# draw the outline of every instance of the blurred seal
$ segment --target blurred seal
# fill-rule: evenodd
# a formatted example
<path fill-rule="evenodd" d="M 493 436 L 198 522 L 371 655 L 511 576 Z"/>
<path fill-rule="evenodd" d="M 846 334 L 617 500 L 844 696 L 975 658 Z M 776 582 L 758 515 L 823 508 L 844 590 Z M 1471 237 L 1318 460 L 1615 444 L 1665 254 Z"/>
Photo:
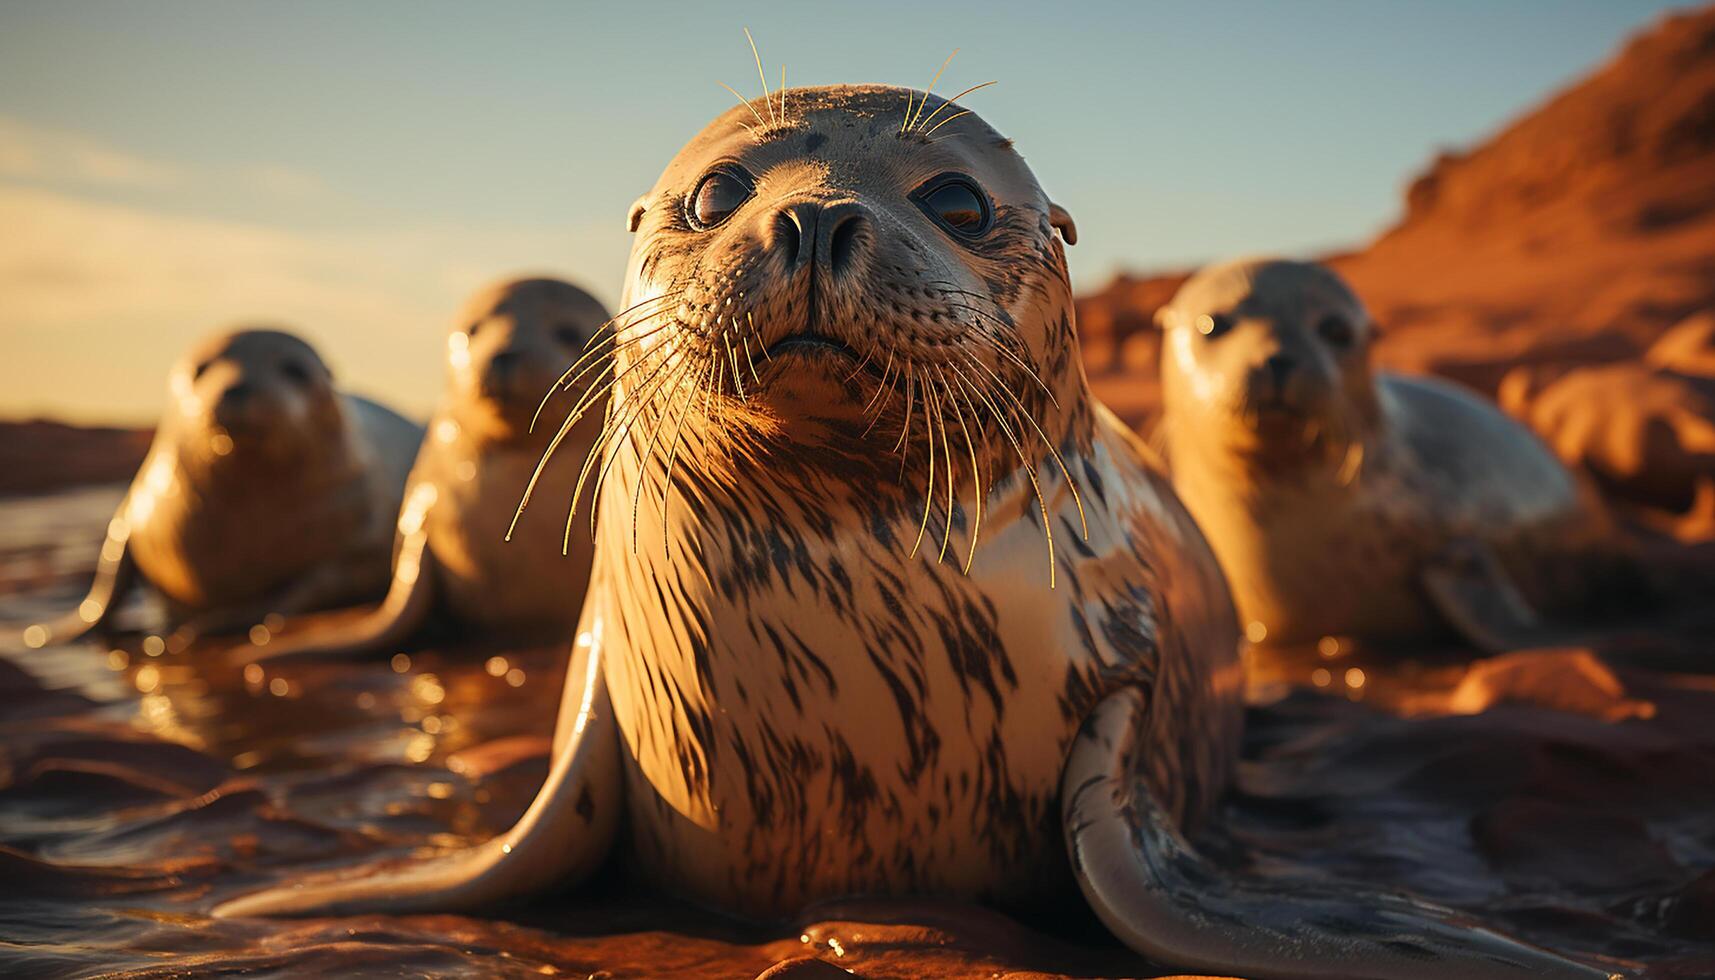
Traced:
<path fill-rule="evenodd" d="M 455 320 L 446 342 L 446 387 L 412 471 L 398 525 L 399 543 L 391 588 L 380 608 L 344 629 L 278 638 L 243 655 L 253 658 L 317 657 L 388 649 L 406 640 L 438 611 L 463 628 L 508 641 L 570 641 L 582 605 L 593 547 L 588 533 L 574 533 L 564 513 L 545 505 L 519 511 L 527 487 L 550 500 L 570 500 L 582 459 L 602 427 L 599 414 L 589 414 L 564 437 L 557 453 L 546 456 L 561 420 L 574 405 L 571 365 L 576 365 L 608 317 L 602 305 L 585 291 L 557 279 L 527 278 L 497 283 L 474 296 Z"/>
<path fill-rule="evenodd" d="M 127 592 L 140 579 L 164 598 L 180 640 L 255 624 L 270 614 L 290 614 L 379 594 L 385 589 L 393 539 L 392 526 L 421 428 L 378 404 L 335 390 L 330 372 L 314 349 L 293 334 L 269 329 L 246 329 L 214 335 L 194 346 L 171 370 L 167 403 L 150 450 L 108 530 L 92 589 L 76 610 L 54 623 L 31 626 L 24 635 L 31 647 L 67 641 L 108 624 Z"/>
<path fill-rule="evenodd" d="M 1261 259 L 1214 264 L 1193 276 L 1160 312 L 1165 436 L 1175 486 L 1219 556 L 1252 640 L 1312 644 L 1324 637 L 1382 638 L 1420 635 L 1448 625 L 1489 651 L 1533 645 L 1543 629 L 1538 610 L 1562 608 L 1589 595 L 1616 554 L 1613 530 L 1596 497 L 1536 436 L 1485 400 L 1449 382 L 1374 372 L 1369 356 L 1376 329 L 1360 300 L 1334 272 L 1314 263 Z"/>

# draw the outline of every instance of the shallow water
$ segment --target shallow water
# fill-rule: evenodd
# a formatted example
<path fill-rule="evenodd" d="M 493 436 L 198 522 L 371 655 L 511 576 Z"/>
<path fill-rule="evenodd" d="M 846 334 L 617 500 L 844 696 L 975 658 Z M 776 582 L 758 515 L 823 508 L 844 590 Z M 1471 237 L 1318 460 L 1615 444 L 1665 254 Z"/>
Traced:
<path fill-rule="evenodd" d="M 214 645 L 173 656 L 139 632 L 117 643 L 25 650 L 16 630 L 76 602 L 120 488 L 0 501 L 0 975 L 56 977 L 248 975 L 750 977 L 782 960 L 810 954 L 866 977 L 1145 976 L 1160 972 L 1077 924 L 1017 923 L 988 910 L 942 903 L 846 903 L 809 910 L 798 923 L 752 928 L 636 892 L 610 873 L 597 885 L 494 916 L 368 916 L 301 922 L 215 921 L 205 914 L 213 904 L 294 869 L 476 841 L 510 824 L 541 781 L 564 655 L 558 649 L 421 648 L 400 659 L 246 673 Z M 1204 843 L 1213 855 L 1268 871 L 1397 884 L 1481 914 L 1539 941 L 1651 978 L 1715 976 L 1715 679 L 1621 669 L 1627 697 L 1650 710 L 1622 722 L 1602 721 L 1583 695 L 1561 700 L 1578 711 L 1504 705 L 1478 715 L 1409 718 L 1455 685 L 1462 669 L 1436 660 L 1394 667 L 1372 654 L 1279 652 L 1258 663 L 1258 674 L 1298 683 L 1251 711 L 1240 786 Z M 1715 617 L 1696 610 L 1647 623 L 1646 640 L 1698 663 Z M 128 612 L 144 623 L 153 612 L 146 603 Z"/>

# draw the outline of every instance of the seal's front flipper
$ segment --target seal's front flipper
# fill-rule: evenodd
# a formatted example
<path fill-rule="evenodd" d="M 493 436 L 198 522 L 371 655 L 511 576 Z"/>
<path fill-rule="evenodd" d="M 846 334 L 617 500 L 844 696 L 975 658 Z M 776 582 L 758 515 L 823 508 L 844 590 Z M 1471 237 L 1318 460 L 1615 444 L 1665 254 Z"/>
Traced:
<path fill-rule="evenodd" d="M 125 517 L 126 509 L 124 505 L 109 523 L 108 532 L 101 549 L 94 580 L 88 593 L 75 610 L 49 623 L 32 625 L 23 632 L 26 645 L 35 648 L 74 641 L 110 623 L 118 605 L 122 602 L 137 577 L 137 571 L 129 547 L 129 524 Z"/>
<path fill-rule="evenodd" d="M 389 590 L 381 605 L 343 629 L 272 640 L 267 645 L 241 648 L 233 655 L 247 662 L 262 660 L 273 662 L 344 657 L 384 651 L 389 652 L 410 638 L 425 622 L 434 605 L 436 568 L 432 552 L 428 550 L 426 528 L 401 536 Z"/>
<path fill-rule="evenodd" d="M 586 656 L 576 657 L 569 666 L 567 684 L 581 689 L 580 707 L 543 788 L 515 827 L 480 846 L 423 861 L 396 861 L 348 869 L 331 878 L 305 878 L 226 902 L 213 910 L 218 917 L 465 911 L 486 907 L 560 883 L 573 883 L 595 870 L 611 848 L 623 804 L 618 728 L 612 714 L 598 645 L 591 645 Z"/>
<path fill-rule="evenodd" d="M 1470 541 L 1453 545 L 1423 568 L 1420 579 L 1431 605 L 1455 631 L 1482 651 L 1493 654 L 1528 648 L 1565 645 L 1573 641 L 1571 637 L 1553 632 L 1545 625 L 1490 549 Z"/>
<path fill-rule="evenodd" d="M 1193 850 L 1150 790 L 1143 754 L 1151 750 L 1144 694 L 1130 687 L 1107 696 L 1086 719 L 1072 747 L 1061 783 L 1062 817 L 1074 871 L 1089 903 L 1109 929 L 1128 946 L 1160 963 L 1189 971 L 1271 978 L 1361 977 L 1382 980 L 1553 978 L 1604 980 L 1612 975 L 1493 932 L 1452 911 L 1410 897 L 1328 882 L 1269 878 L 1232 872 L 1209 863 Z"/>

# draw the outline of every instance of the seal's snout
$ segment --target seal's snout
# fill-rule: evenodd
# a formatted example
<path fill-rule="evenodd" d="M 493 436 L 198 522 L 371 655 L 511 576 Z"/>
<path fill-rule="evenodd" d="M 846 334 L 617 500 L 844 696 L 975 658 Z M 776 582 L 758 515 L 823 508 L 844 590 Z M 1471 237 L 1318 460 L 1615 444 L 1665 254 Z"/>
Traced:
<path fill-rule="evenodd" d="M 813 273 L 818 270 L 836 279 L 848 276 L 859 269 L 873 239 L 873 219 L 864 205 L 856 200 L 833 201 L 798 201 L 782 206 L 770 222 L 768 244 L 783 260 L 787 269 L 794 275 L 807 268 Z"/>

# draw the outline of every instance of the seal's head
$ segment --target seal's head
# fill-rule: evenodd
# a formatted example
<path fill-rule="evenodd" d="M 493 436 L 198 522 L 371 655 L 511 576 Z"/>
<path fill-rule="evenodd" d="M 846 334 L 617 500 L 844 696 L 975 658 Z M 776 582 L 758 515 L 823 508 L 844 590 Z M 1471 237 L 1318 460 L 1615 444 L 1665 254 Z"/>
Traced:
<path fill-rule="evenodd" d="M 828 410 L 863 406 L 840 381 L 859 368 L 879 380 L 892 356 L 895 370 L 959 365 L 966 353 L 994 368 L 1009 361 L 994 347 L 1027 348 L 1040 375 L 1067 369 L 1067 364 L 1042 364 L 1042 352 L 1067 346 L 1027 305 L 1064 305 L 1065 265 L 1052 225 L 1072 239 L 1070 218 L 1050 203 L 1011 144 L 973 114 L 943 100 L 896 88 L 840 86 L 786 91 L 774 106 L 744 105 L 723 114 L 681 150 L 649 193 L 634 204 L 629 221 L 635 231 L 627 303 L 657 299 L 664 311 L 643 321 L 647 328 L 668 322 L 659 343 L 683 350 L 722 355 L 727 368 L 715 361 L 714 384 L 731 394 L 755 394 L 763 407 L 789 413 L 794 402 Z M 724 355 L 733 344 L 740 371 Z"/>
<path fill-rule="evenodd" d="M 271 461 L 288 465 L 328 441 L 340 442 L 343 417 L 329 369 L 311 346 L 291 333 L 273 329 L 243 329 L 214 335 L 194 345 L 176 364 L 169 375 L 169 403 L 162 424 L 174 429 L 180 456 L 187 466 L 217 470 L 228 468 L 231 459 L 248 472 Z"/>
<path fill-rule="evenodd" d="M 639 443 L 684 409 L 695 432 L 680 458 L 743 443 L 747 454 L 788 453 L 809 443 L 819 450 L 798 459 L 883 458 L 905 438 L 922 447 L 931 426 L 942 449 L 950 437 L 967 457 L 959 419 L 972 431 L 970 457 L 995 447 L 1011 456 L 997 419 L 1005 419 L 1018 443 L 1041 450 L 1033 428 L 1064 439 L 1079 412 L 1087 416 L 1062 244 L 1076 239 L 1070 217 L 1048 199 L 1009 140 L 960 105 L 916 91 L 879 85 L 791 89 L 735 108 L 719 117 L 683 148 L 629 214 L 634 239 L 624 309 L 603 345 L 614 353 L 613 429 L 640 432 Z"/>
<path fill-rule="evenodd" d="M 1240 260 L 1210 266 L 1196 273 L 1156 315 L 1165 334 L 1161 365 L 1169 425 L 1202 444 L 1257 457 L 1295 459 L 1331 446 L 1343 450 L 1375 416 L 1375 392 L 1368 358 L 1374 327 L 1360 300 L 1336 274 L 1319 264 L 1281 260 Z"/>
<path fill-rule="evenodd" d="M 498 283 L 475 294 L 455 320 L 447 339 L 447 409 L 464 430 L 485 438 L 506 441 L 521 437 L 565 368 L 576 361 L 607 316 L 604 306 L 592 296 L 567 282 L 548 278 L 525 278 Z"/>

